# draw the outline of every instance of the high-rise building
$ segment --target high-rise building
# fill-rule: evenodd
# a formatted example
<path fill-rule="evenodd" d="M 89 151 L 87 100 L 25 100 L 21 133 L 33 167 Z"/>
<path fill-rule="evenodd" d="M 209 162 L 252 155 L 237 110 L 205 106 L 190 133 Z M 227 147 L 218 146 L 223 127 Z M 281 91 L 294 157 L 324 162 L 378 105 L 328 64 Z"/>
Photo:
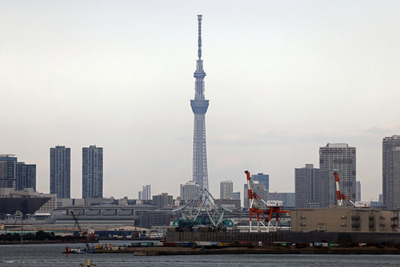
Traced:
<path fill-rule="evenodd" d="M 151 195 L 151 185 L 146 185 L 142 187 L 142 191 L 139 191 L 138 194 L 138 199 L 141 200 L 151 200 L 152 196 Z"/>
<path fill-rule="evenodd" d="M 356 183 L 356 201 L 361 201 L 361 183 L 362 182 L 358 181 Z"/>
<path fill-rule="evenodd" d="M 268 174 L 260 173 L 256 173 L 258 174 L 253 174 L 251 177 L 252 181 L 260 181 L 258 182 L 264 184 L 266 189 L 269 190 L 269 176 Z"/>
<path fill-rule="evenodd" d="M 35 192 L 36 190 L 36 165 L 34 164 L 26 164 L 23 162 L 17 162 L 16 167 L 16 189 L 19 190 L 23 190 L 26 188 L 32 188 Z"/>
<path fill-rule="evenodd" d="M 94 146 L 82 148 L 82 199 L 93 198 L 103 198 L 103 148 Z"/>
<path fill-rule="evenodd" d="M 56 194 L 58 198 L 70 198 L 70 183 L 71 179 L 70 170 L 71 153 L 70 148 L 66 148 L 65 146 L 57 146 L 54 148 L 50 148 L 50 194 Z"/>
<path fill-rule="evenodd" d="M 233 182 L 231 180 L 227 180 L 220 183 L 220 199 L 233 199 Z"/>
<path fill-rule="evenodd" d="M 180 187 L 180 195 L 182 200 L 187 201 L 193 199 L 197 194 L 199 190 L 199 185 L 193 181 L 189 181 L 185 184 L 181 184 Z"/>
<path fill-rule="evenodd" d="M 295 204 L 296 208 L 307 208 L 312 207 L 319 206 L 319 169 L 314 168 L 313 164 L 306 164 L 304 168 L 295 168 Z"/>
<path fill-rule="evenodd" d="M 267 199 L 268 201 L 268 191 L 263 183 L 261 183 L 258 181 L 253 181 L 252 184 L 252 189 L 253 193 L 257 193 L 257 195 L 266 201 Z M 242 206 L 246 209 L 249 209 L 249 203 L 248 188 L 247 184 L 244 184 L 244 206 Z"/>
<path fill-rule="evenodd" d="M 16 187 L 16 170 L 17 158 L 15 155 L 7 154 L 3 154 L 5 155 L 0 155 L 0 188 L 11 188 L 15 189 Z"/>
<path fill-rule="evenodd" d="M 208 175 L 207 164 L 206 141 L 205 115 L 210 101 L 205 99 L 204 90 L 204 79 L 206 75 L 203 69 L 202 50 L 201 25 L 202 21 L 202 15 L 198 15 L 198 58 L 196 64 L 196 69 L 194 73 L 195 80 L 195 95 L 194 100 L 191 100 L 191 107 L 194 114 L 194 127 L 193 150 L 193 181 L 197 183 L 201 189 L 208 189 Z"/>
<path fill-rule="evenodd" d="M 233 192 L 233 199 L 236 200 L 240 200 L 241 199 L 240 196 L 240 192 Z"/>
<path fill-rule="evenodd" d="M 382 145 L 383 158 L 382 167 L 382 195 L 383 205 L 390 209 L 400 209 L 400 135 L 394 135 L 391 137 L 384 137 Z"/>
<path fill-rule="evenodd" d="M 337 200 L 335 180 L 333 173 L 335 171 L 339 174 L 340 188 L 341 192 L 353 201 L 356 199 L 356 147 L 349 147 L 348 144 L 338 143 L 332 144 L 328 143 L 325 147 L 320 147 L 319 153 L 320 163 L 320 188 L 319 193 L 320 203 L 320 207 L 327 207 L 330 205 L 337 205 Z"/>

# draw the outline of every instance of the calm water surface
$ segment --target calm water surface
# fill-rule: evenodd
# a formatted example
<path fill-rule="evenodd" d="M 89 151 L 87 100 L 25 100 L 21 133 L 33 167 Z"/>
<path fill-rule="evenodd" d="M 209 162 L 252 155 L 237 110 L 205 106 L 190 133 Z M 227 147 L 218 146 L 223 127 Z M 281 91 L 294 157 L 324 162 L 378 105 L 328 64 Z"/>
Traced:
<path fill-rule="evenodd" d="M 66 244 L 36 244 L 36 245 L 23 245 L 23 266 L 80 266 L 79 263 L 83 263 L 90 257 L 97 266 L 202 266 L 296 266 L 349 266 L 353 267 L 358 266 L 400 266 L 400 255 L 196 255 L 174 256 L 133 256 L 133 254 L 69 254 L 67 258 L 64 253 Z M 21 245 L 2 245 L 0 248 L 0 266 L 21 266 Z M 85 247 L 85 244 L 68 244 L 69 248 Z M 130 242 L 113 242 L 118 245 L 130 244 Z"/>

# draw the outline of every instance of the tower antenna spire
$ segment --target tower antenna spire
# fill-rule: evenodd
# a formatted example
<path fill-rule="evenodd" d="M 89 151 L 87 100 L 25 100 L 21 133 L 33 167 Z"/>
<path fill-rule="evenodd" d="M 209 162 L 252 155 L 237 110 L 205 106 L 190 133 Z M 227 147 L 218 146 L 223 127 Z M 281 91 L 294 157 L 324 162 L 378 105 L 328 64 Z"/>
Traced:
<path fill-rule="evenodd" d="M 201 59 L 202 55 L 202 49 L 201 51 L 202 44 L 201 31 L 202 15 L 198 15 L 198 56 L 199 60 Z"/>

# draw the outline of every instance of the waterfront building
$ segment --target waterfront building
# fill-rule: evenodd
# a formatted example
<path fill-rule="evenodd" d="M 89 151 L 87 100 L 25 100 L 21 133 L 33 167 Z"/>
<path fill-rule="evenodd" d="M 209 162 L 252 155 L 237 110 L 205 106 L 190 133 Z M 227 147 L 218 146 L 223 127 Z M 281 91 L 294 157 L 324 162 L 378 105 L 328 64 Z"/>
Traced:
<path fill-rule="evenodd" d="M 161 193 L 161 194 L 153 196 L 153 205 L 157 206 L 157 207 L 162 209 L 163 208 L 172 208 L 173 204 L 173 197 L 172 195 L 168 195 L 168 193 Z"/>
<path fill-rule="evenodd" d="M 220 199 L 233 199 L 233 182 L 231 180 L 227 180 L 220 183 Z"/>
<path fill-rule="evenodd" d="M 302 168 L 295 168 L 295 208 L 307 208 L 311 206 L 319 206 L 319 168 L 314 168 L 313 164 L 307 164 Z"/>
<path fill-rule="evenodd" d="M 71 152 L 70 148 L 63 146 L 57 146 L 54 148 L 50 148 L 50 194 L 56 194 L 58 198 L 70 198 L 70 188 L 71 190 L 70 183 L 71 179 L 70 170 Z"/>
<path fill-rule="evenodd" d="M 356 147 L 349 147 L 348 144 L 340 143 L 335 143 L 333 144 L 329 143 L 324 147 L 320 147 L 319 153 L 320 165 L 320 188 L 319 193 L 320 203 L 320 207 L 327 207 L 330 205 L 337 205 L 337 200 L 335 179 L 333 173 L 335 170 L 339 176 L 341 194 L 343 193 L 354 202 L 356 198 Z"/>
<path fill-rule="evenodd" d="M 292 211 L 290 215 L 291 219 L 291 232 L 360 232 L 364 233 L 371 232 L 398 232 L 398 220 L 399 212 L 394 213 L 389 211 L 385 211 L 375 208 L 364 208 L 342 207 L 329 207 L 331 208 L 307 209 L 299 209 Z"/>
<path fill-rule="evenodd" d="M 15 155 L 7 154 L 3 154 L 5 155 L 0 155 L 0 188 L 11 188 L 15 189 L 16 187 L 16 170 L 17 158 Z"/>
<path fill-rule="evenodd" d="M 195 198 L 195 197 L 198 193 L 199 189 L 199 185 L 193 181 L 189 181 L 185 184 L 181 184 L 180 187 L 180 192 L 181 200 L 185 201 L 186 202 L 190 200 Z"/>
<path fill-rule="evenodd" d="M 216 199 L 215 202 L 216 204 L 221 205 L 227 208 L 231 209 L 235 209 L 241 208 L 241 206 L 240 199 Z"/>
<path fill-rule="evenodd" d="M 103 148 L 94 146 L 82 148 L 82 199 L 93 198 L 103 198 Z"/>
<path fill-rule="evenodd" d="M 32 188 L 35 192 L 36 190 L 36 165 L 34 164 L 26 164 L 23 162 L 17 162 L 16 165 L 16 189 L 18 190 L 22 190 L 26 188 Z"/>
<path fill-rule="evenodd" d="M 262 173 L 259 173 L 251 175 L 252 182 L 253 181 L 259 181 L 259 183 L 261 183 L 265 185 L 266 190 L 269 190 L 269 175 L 267 174 Z"/>
<path fill-rule="evenodd" d="M 382 155 L 383 153 L 382 162 L 382 195 L 383 205 L 390 209 L 400 209 L 400 135 L 392 135 L 394 136 L 384 138 L 382 144 Z"/>
<path fill-rule="evenodd" d="M 295 195 L 297 194 L 290 192 L 269 192 L 268 195 L 268 200 L 275 200 L 281 201 L 283 202 L 283 206 L 287 208 L 294 208 L 295 206 Z"/>
<path fill-rule="evenodd" d="M 200 189 L 208 189 L 208 175 L 207 164 L 206 141 L 205 115 L 210 101 L 205 99 L 204 90 L 204 79 L 206 75 L 203 69 L 202 50 L 201 25 L 202 21 L 202 15 L 198 15 L 198 58 L 196 62 L 196 71 L 194 72 L 195 82 L 195 95 L 194 100 L 191 100 L 191 107 L 194 114 L 194 126 L 193 149 L 193 181 L 199 184 Z"/>

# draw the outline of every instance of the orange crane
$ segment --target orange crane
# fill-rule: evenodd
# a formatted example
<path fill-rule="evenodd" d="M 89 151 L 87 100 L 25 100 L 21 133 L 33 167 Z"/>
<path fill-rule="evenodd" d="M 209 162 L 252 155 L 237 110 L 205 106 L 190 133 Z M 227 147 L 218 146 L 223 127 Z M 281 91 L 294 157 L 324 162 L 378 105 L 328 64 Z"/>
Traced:
<path fill-rule="evenodd" d="M 280 216 L 280 214 L 287 213 L 291 211 L 281 210 L 281 206 L 283 205 L 282 201 L 266 201 L 261 198 L 256 192 L 253 192 L 252 187 L 251 179 L 249 171 L 246 170 L 245 172 L 247 176 L 248 193 L 249 203 L 249 224 L 250 232 L 252 232 L 252 222 L 253 216 L 257 221 L 257 231 L 260 231 L 260 223 L 266 229 L 266 233 L 270 231 L 271 224 L 271 220 L 275 217 L 275 225 L 274 229 L 277 230 L 277 227 Z M 263 203 L 267 209 L 262 209 L 261 206 Z"/>
<path fill-rule="evenodd" d="M 338 173 L 335 170 L 333 173 L 335 177 L 336 185 L 337 200 L 338 206 L 343 206 L 344 202 L 345 198 L 346 199 L 354 206 L 356 206 L 355 203 L 344 194 L 340 192 L 340 186 Z"/>

